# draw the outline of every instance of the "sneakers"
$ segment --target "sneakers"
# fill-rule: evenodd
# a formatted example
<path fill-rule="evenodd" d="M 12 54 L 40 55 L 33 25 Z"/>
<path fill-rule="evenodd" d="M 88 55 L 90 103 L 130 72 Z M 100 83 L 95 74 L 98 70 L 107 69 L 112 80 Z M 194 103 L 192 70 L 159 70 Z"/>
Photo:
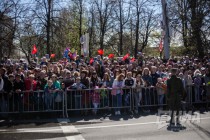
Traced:
<path fill-rule="evenodd" d="M 135 114 L 138 114 L 138 110 L 135 110 Z"/>
<path fill-rule="evenodd" d="M 118 115 L 121 115 L 121 113 L 122 112 L 118 111 Z"/>
<path fill-rule="evenodd" d="M 144 113 L 150 113 L 150 110 L 143 110 Z"/>
<path fill-rule="evenodd" d="M 121 115 L 121 112 L 119 111 L 115 111 L 115 115 Z"/>

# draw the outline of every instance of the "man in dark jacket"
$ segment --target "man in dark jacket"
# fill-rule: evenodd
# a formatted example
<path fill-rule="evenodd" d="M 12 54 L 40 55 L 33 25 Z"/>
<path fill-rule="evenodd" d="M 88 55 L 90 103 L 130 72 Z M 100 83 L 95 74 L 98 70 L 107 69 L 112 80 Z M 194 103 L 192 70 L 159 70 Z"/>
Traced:
<path fill-rule="evenodd" d="M 21 79 L 21 75 L 17 74 L 15 77 L 13 91 L 14 89 L 14 107 L 16 112 L 16 110 L 18 111 L 22 111 L 23 107 L 22 96 L 23 98 L 23 92 L 25 88 L 24 83 Z"/>
<path fill-rule="evenodd" d="M 7 84 L 7 88 L 5 90 L 6 98 L 5 99 L 7 103 L 8 107 L 6 107 L 10 110 L 8 111 L 14 111 L 14 105 L 13 100 L 14 102 L 13 89 L 14 76 L 15 75 L 11 74 L 7 77 L 9 78 Z"/>
<path fill-rule="evenodd" d="M 182 82 L 182 80 L 178 78 L 177 79 L 176 73 L 177 75 L 177 69 L 173 68 L 171 71 L 171 77 L 167 82 L 167 96 L 170 110 L 172 111 L 171 115 L 170 126 L 174 123 L 174 110 L 176 110 L 176 111 L 177 120 L 176 120 L 179 124 L 179 110 L 181 106 L 181 100 L 184 92 L 184 88 Z"/>

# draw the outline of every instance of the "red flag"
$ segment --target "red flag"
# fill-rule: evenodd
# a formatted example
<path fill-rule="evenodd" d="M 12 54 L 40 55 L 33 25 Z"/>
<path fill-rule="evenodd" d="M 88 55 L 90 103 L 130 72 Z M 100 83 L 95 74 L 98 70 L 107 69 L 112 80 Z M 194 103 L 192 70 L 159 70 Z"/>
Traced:
<path fill-rule="evenodd" d="M 135 58 L 133 58 L 132 57 L 131 62 L 134 62 L 135 60 Z"/>
<path fill-rule="evenodd" d="M 114 58 L 114 54 L 109 54 L 108 58 L 110 58 L 108 59 Z"/>
<path fill-rule="evenodd" d="M 32 52 L 32 54 L 36 54 L 37 53 L 37 49 L 35 44 L 34 44 Z"/>
<path fill-rule="evenodd" d="M 127 54 L 123 57 L 123 61 L 127 59 L 129 56 L 129 54 Z"/>
<path fill-rule="evenodd" d="M 101 49 L 99 49 L 98 52 L 99 55 L 103 55 L 104 53 L 105 52 Z"/>
<path fill-rule="evenodd" d="M 74 60 L 73 54 L 70 52 L 69 51 L 68 55 L 71 60 Z"/>
<path fill-rule="evenodd" d="M 163 50 L 163 43 L 162 38 L 161 38 L 159 46 L 159 51 L 162 52 Z"/>
<path fill-rule="evenodd" d="M 51 56 L 49 57 L 54 58 L 55 56 L 55 54 L 51 54 Z"/>
<path fill-rule="evenodd" d="M 72 58 L 75 60 L 77 56 L 77 52 L 76 51 L 72 54 Z"/>
<path fill-rule="evenodd" d="M 95 61 L 93 60 L 95 59 L 91 58 L 89 63 L 91 64 Z"/>

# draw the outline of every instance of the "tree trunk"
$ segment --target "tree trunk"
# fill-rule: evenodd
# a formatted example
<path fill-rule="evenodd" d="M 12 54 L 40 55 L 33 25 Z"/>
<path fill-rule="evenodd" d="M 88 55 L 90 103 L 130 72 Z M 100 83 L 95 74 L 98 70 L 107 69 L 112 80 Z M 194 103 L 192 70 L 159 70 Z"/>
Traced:
<path fill-rule="evenodd" d="M 47 20 L 47 25 L 46 29 L 47 33 L 47 52 L 50 56 L 51 53 L 50 44 L 50 32 L 51 20 L 50 22 L 51 18 L 50 20 L 51 16 L 51 2 L 53 1 L 49 0 L 48 1 L 48 7 Z"/>
<path fill-rule="evenodd" d="M 130 26 L 131 31 L 130 29 L 131 39 L 130 44 L 132 49 L 133 50 L 133 26 L 132 28 L 133 22 L 131 17 L 130 22 L 130 24 L 131 28 Z M 134 52 L 132 50 L 132 53 Z"/>
<path fill-rule="evenodd" d="M 139 33 L 139 13 L 137 13 L 137 17 L 136 26 L 135 35 L 136 33 L 135 44 L 134 55 L 135 59 L 137 57 L 138 47 Z"/>
<path fill-rule="evenodd" d="M 105 33 L 102 29 L 102 31 L 100 39 L 100 49 L 104 49 L 104 37 Z"/>
<path fill-rule="evenodd" d="M 124 54 L 123 53 L 123 48 L 122 50 L 123 46 L 123 25 L 122 21 L 123 23 L 122 18 L 122 9 L 121 0 L 119 2 L 120 16 L 120 39 L 119 43 L 120 41 L 119 48 L 120 55 Z"/>
<path fill-rule="evenodd" d="M 190 5 L 191 10 L 192 14 L 191 19 L 192 35 L 192 39 L 191 41 L 196 49 L 198 53 L 198 56 L 201 58 L 203 58 L 204 54 L 204 50 L 203 43 L 201 37 L 201 28 L 203 19 L 203 15 L 200 13 L 199 13 L 196 11 L 197 7 L 197 1 L 191 0 Z"/>
<path fill-rule="evenodd" d="M 183 15 L 182 13 L 180 17 L 181 17 L 182 27 L 182 34 L 183 44 L 186 49 L 187 52 L 191 51 L 189 49 L 189 45 L 188 41 L 189 43 L 188 38 L 189 38 L 188 33 L 188 26 L 187 21 L 188 23 L 187 18 L 187 16 L 188 8 L 186 4 L 186 0 L 184 0 L 184 2 L 183 0 L 181 4 L 182 6 Z"/>
<path fill-rule="evenodd" d="M 82 34 L 82 15 L 83 11 L 82 4 L 82 0 L 79 0 L 80 8 L 80 12 L 79 13 L 80 17 L 79 24 L 79 38 L 81 38 Z M 80 48 L 79 53 L 81 56 L 81 46 L 82 46 L 81 44 L 79 50 Z"/>
<path fill-rule="evenodd" d="M 137 57 L 138 48 L 139 34 L 139 19 L 140 15 L 139 6 L 139 0 L 137 0 L 136 3 L 136 10 L 137 16 L 136 25 L 135 36 L 136 34 L 135 43 L 134 56 L 136 59 Z"/>

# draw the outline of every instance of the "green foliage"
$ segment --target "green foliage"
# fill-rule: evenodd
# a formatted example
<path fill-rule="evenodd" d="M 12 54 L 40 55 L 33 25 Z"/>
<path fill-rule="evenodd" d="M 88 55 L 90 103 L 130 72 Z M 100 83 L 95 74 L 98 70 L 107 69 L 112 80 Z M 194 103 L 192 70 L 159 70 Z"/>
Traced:
<path fill-rule="evenodd" d="M 74 49 L 79 50 L 80 44 L 79 27 L 79 15 L 78 11 L 77 11 L 75 6 L 73 6 L 68 9 L 64 9 L 61 11 L 60 12 L 60 18 L 54 22 L 58 23 L 56 25 L 56 29 L 57 29 L 55 34 L 57 35 L 54 38 L 55 41 L 56 39 L 56 49 L 60 48 L 59 49 L 62 53 L 63 51 L 67 46 Z M 82 32 L 84 32 L 85 31 L 87 27 L 86 26 L 87 19 L 83 18 L 82 21 Z"/>

